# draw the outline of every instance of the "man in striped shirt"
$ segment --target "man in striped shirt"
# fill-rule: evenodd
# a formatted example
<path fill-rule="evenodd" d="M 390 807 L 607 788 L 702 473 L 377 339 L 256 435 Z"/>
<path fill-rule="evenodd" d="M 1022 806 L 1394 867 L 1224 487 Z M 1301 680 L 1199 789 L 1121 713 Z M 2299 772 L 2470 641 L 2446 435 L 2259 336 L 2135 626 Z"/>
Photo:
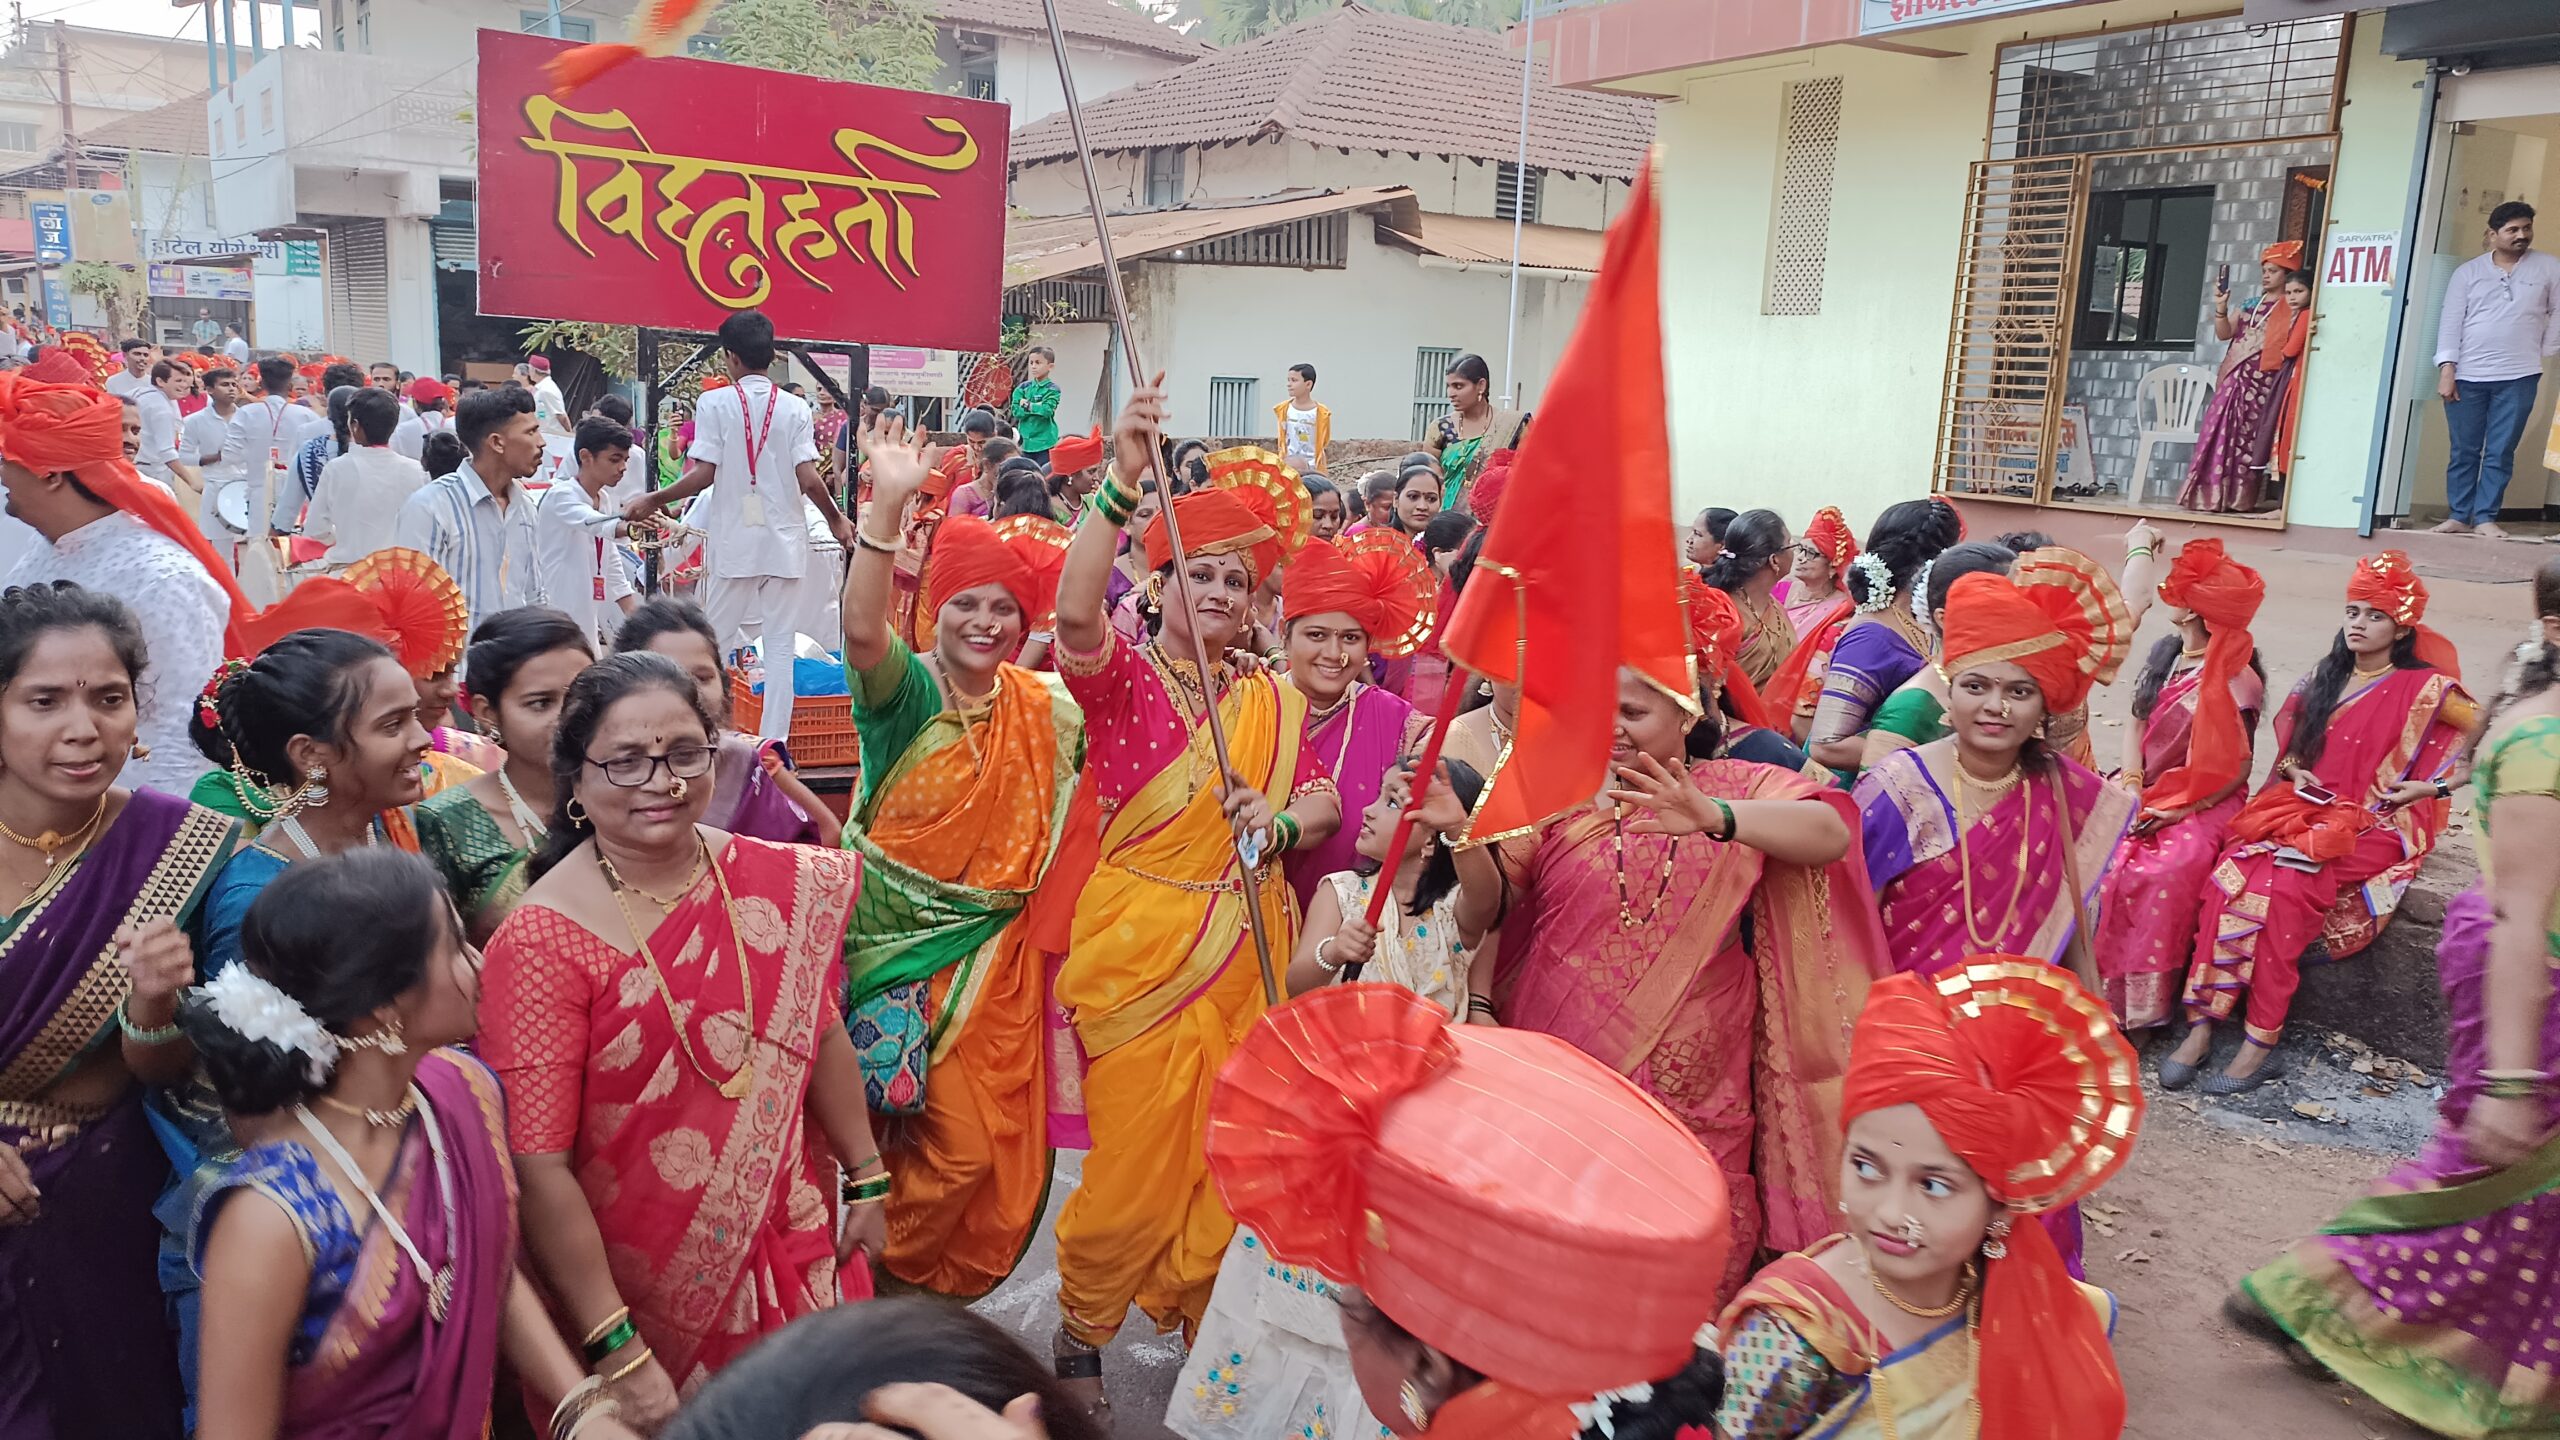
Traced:
<path fill-rule="evenodd" d="M 542 602 L 534 564 L 534 500 L 520 482 L 536 473 L 545 450 L 532 394 L 512 386 L 474 391 L 462 401 L 454 428 L 469 455 L 458 469 L 423 486 L 404 503 L 394 527 L 393 544 L 426 553 L 448 572 L 463 592 L 472 628 L 497 611 Z"/>

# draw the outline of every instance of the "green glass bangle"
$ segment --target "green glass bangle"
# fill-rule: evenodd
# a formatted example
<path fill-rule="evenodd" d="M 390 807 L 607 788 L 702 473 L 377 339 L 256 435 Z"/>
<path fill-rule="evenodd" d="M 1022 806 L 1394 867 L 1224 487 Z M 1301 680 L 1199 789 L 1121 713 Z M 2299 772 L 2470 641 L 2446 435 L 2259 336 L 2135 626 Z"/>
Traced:
<path fill-rule="evenodd" d="M 1724 833 L 1718 838 L 1730 843 L 1735 837 L 1737 826 L 1737 818 L 1732 806 L 1720 797 L 1709 797 L 1720 813 L 1724 822 Z"/>
<path fill-rule="evenodd" d="M 115 1014 L 118 1027 L 124 1037 L 144 1046 L 155 1046 L 169 1044 L 181 1038 L 183 1032 L 174 1021 L 166 1026 L 148 1029 L 136 1026 L 130 1019 L 124 1004 L 119 1002 Z"/>
<path fill-rule="evenodd" d="M 890 1178 L 886 1173 L 864 1179 L 847 1181 L 843 1187 L 843 1196 L 847 1201 L 858 1202 L 882 1198 L 888 1196 L 891 1186 Z"/>
<path fill-rule="evenodd" d="M 633 1322 L 627 1315 L 598 1339 L 587 1343 L 584 1348 L 585 1361 L 591 1369 L 634 1340 L 638 1334 Z"/>

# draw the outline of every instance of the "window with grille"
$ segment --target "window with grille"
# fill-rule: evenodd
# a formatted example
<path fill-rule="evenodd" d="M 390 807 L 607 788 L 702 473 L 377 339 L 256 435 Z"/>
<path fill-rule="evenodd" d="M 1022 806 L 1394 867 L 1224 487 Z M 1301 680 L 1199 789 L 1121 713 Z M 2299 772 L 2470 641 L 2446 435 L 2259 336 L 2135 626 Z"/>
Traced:
<path fill-rule="evenodd" d="M 1463 352 L 1455 347 L 1423 347 L 1416 350 L 1410 438 L 1418 442 L 1427 440 L 1439 421 L 1451 412 L 1447 393 L 1447 372 Z"/>
<path fill-rule="evenodd" d="M 1996 72 L 1990 155 L 1997 158 L 2258 143 L 2331 133 L 2342 66 L 2343 21 L 2332 17 L 2258 24 L 2239 18 L 2165 24 L 2002 46 Z"/>
<path fill-rule="evenodd" d="M 1177 148 L 1160 148 L 1147 151 L 1144 181 L 1144 204 L 1150 208 L 1169 208 L 1182 204 L 1185 192 L 1185 153 Z"/>
<path fill-rule="evenodd" d="M 1499 162 L 1497 168 L 1494 214 L 1497 219 L 1537 223 L 1543 172 L 1533 168 L 1525 171 L 1511 162 Z"/>
<path fill-rule="evenodd" d="M 2189 349 L 2196 341 L 2215 197 L 2212 186 L 2104 192 L 2090 197 L 2078 298 L 2073 325 L 2073 347 L 2083 349 Z"/>
<path fill-rule="evenodd" d="M 686 53 L 694 57 L 718 59 L 723 54 L 722 38 L 715 34 L 699 33 L 686 40 Z"/>
<path fill-rule="evenodd" d="M 1822 313 L 1835 162 L 1842 102 L 1842 80 L 1835 76 L 1792 82 L 1786 88 L 1779 164 L 1763 310 L 1766 315 L 1811 316 Z"/>
<path fill-rule="evenodd" d="M 594 39 L 593 20 L 581 18 L 563 18 L 560 22 L 560 37 L 580 43 L 591 43 Z M 551 14 L 548 10 L 520 10 L 521 29 L 525 33 L 550 35 Z"/>
<path fill-rule="evenodd" d="M 992 101 L 997 98 L 996 73 L 991 69 L 977 69 L 966 72 L 963 78 L 963 94 L 969 98 Z"/>
<path fill-rule="evenodd" d="M 31 123 L 19 122 L 0 122 L 0 150 L 13 151 L 34 151 L 38 146 L 40 135 L 39 127 Z"/>
<path fill-rule="evenodd" d="M 1209 383 L 1208 433 L 1214 437 L 1242 437 L 1257 434 L 1263 426 L 1257 424 L 1257 380 L 1249 377 L 1212 377 Z"/>

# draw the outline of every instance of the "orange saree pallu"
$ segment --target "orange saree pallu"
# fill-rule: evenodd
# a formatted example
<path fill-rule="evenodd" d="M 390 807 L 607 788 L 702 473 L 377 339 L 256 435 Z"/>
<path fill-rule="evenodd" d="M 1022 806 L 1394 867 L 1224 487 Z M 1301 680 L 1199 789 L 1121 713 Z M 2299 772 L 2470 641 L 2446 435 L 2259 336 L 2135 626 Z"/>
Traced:
<path fill-rule="evenodd" d="M 1005 665 L 984 723 L 971 725 L 942 708 L 939 688 L 920 660 L 899 648 L 888 662 L 897 668 L 857 679 L 856 719 L 867 747 L 883 754 L 845 840 L 864 860 L 864 883 L 847 940 L 848 1012 L 898 987 L 925 984 L 926 1060 L 920 1110 L 876 1122 L 892 1177 L 885 1264 L 896 1278 L 941 1294 L 974 1299 L 1003 1281 L 1020 1258 L 1042 1211 L 1050 1173 L 1044 1010 L 1048 1000 L 1046 965 L 1019 917 L 1054 855 L 1082 754 L 1082 716 L 1053 679 Z M 884 703 L 871 704 L 871 677 L 896 679 Z"/>
<path fill-rule="evenodd" d="M 516 1154 L 566 1153 L 601 1233 L 613 1279 L 642 1337 L 685 1395 L 750 1346 L 795 1318 L 836 1303 L 837 1166 L 806 1107 L 817 1046 L 827 1027 L 841 1027 L 842 952 L 860 861 L 845 852 L 735 838 L 647 940 L 655 967 L 545 905 L 519 905 L 491 939 L 483 977 L 481 1051 L 506 1085 L 510 1142 Z M 721 1093 L 743 1066 L 744 1097 Z M 740 1005 L 752 993 L 752 1033 Z"/>
<path fill-rule="evenodd" d="M 1215 763 L 1187 667 L 1113 640 L 1096 660 L 1061 656 L 1061 670 L 1085 707 L 1094 754 L 1084 777 L 1103 813 L 1099 855 L 1076 903 L 1069 954 L 1056 979 L 1056 1000 L 1070 1012 L 1088 1060 L 1081 1095 L 1093 1142 L 1077 1188 L 1057 1224 L 1061 1309 L 1070 1335 L 1092 1344 L 1109 1340 L 1133 1301 L 1162 1329 L 1197 1327 L 1235 1224 L 1209 1181 L 1202 1145 L 1210 1086 L 1224 1060 L 1266 1007 L 1231 832 L 1221 808 Z M 1309 776 L 1303 695 L 1277 676 L 1236 678 L 1218 699 L 1232 763 L 1278 810 Z M 1258 876 L 1263 920 L 1276 964 L 1284 963 L 1298 928 L 1295 900 L 1277 865 L 1267 863 Z"/>
<path fill-rule="evenodd" d="M 1715 1156 L 1728 1178 L 1735 1242 L 1719 1298 L 1730 1298 L 1750 1274 L 1758 1246 L 1798 1249 L 1835 1229 L 1841 1127 L 1838 1110 L 1851 1028 L 1873 977 L 1887 973 L 1883 937 L 1868 904 L 1862 855 L 1854 842 L 1844 860 L 1818 870 L 1776 863 L 1744 844 L 1619 832 L 1611 818 L 1588 808 L 1547 826 L 1507 925 L 1503 965 L 1514 971 L 1502 1014 L 1504 1024 L 1558 1036 L 1631 1078 L 1682 1121 Z M 1800 774 L 1749 762 L 1718 760 L 1692 764 L 1691 773 L 1705 793 L 1741 800 L 1821 799 L 1857 826 L 1847 795 Z M 1747 914 L 1753 945 L 1742 943 Z"/>

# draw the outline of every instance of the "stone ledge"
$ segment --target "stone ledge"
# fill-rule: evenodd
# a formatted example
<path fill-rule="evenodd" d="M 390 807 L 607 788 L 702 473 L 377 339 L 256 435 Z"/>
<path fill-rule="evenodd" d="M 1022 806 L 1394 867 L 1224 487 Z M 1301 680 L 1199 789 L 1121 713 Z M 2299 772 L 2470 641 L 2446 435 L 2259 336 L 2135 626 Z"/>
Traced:
<path fill-rule="evenodd" d="M 2292 1033 L 2307 1035 L 2330 1029 L 2363 1041 L 2380 1053 L 2409 1060 L 2435 1076 L 2443 1074 L 2447 1052 L 2445 1007 L 2436 964 L 2436 949 L 2447 903 L 2475 882 L 2478 872 L 2467 833 L 2449 834 L 2423 866 L 2392 919 L 2371 948 L 2343 962 L 2307 964 L 2287 1026 Z"/>

